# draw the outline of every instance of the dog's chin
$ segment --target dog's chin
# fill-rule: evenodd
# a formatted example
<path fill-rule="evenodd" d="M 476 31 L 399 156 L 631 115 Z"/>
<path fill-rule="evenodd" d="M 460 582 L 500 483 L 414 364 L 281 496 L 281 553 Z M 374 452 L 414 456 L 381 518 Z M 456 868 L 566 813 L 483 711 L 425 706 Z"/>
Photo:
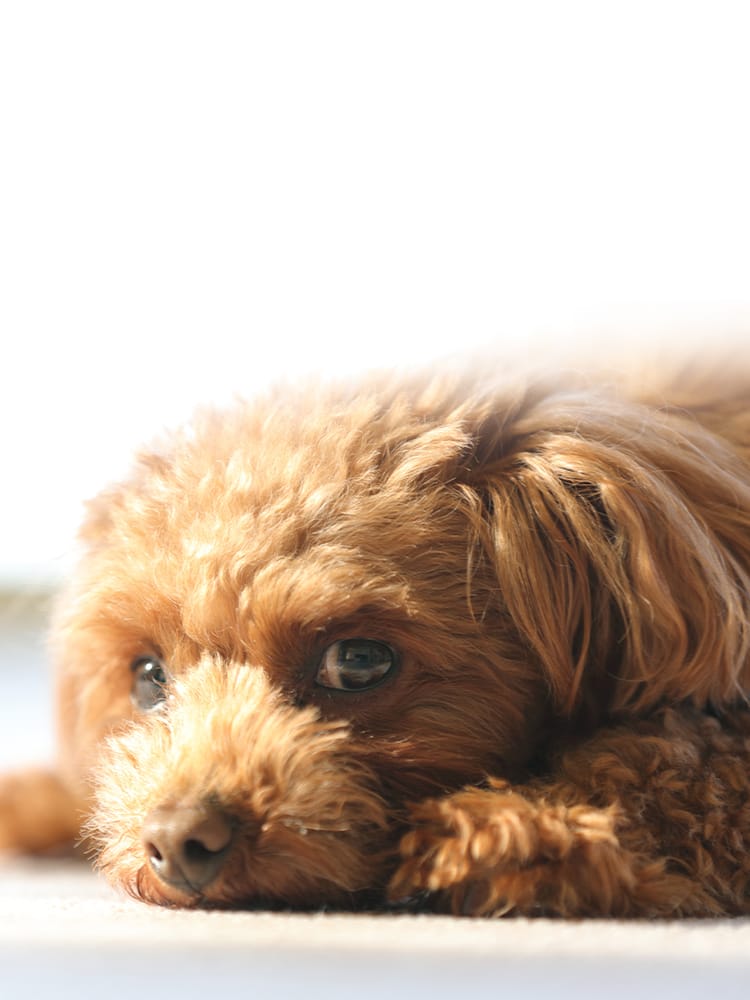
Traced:
<path fill-rule="evenodd" d="M 305 871 L 290 865 L 287 857 L 283 866 L 267 866 L 263 876 L 255 877 L 246 869 L 233 873 L 229 872 L 201 890 L 170 885 L 158 877 L 147 861 L 130 873 L 107 872 L 109 879 L 132 896 L 146 903 L 172 908 L 288 910 L 318 910 L 322 907 L 346 910 L 359 909 L 362 905 L 383 902 L 385 874 L 392 865 L 362 864 L 354 879 L 353 872 L 333 873 L 331 878 L 320 878 L 320 870 Z M 336 875 L 347 879 L 347 884 L 338 884 Z"/>
<path fill-rule="evenodd" d="M 105 871 L 111 881 L 120 883 L 129 893 L 146 902 L 182 908 L 303 909 L 326 907 L 352 909 L 363 893 L 377 893 L 387 880 L 393 862 L 394 850 L 383 845 L 393 838 L 378 825 L 380 802 L 373 796 L 371 823 L 361 814 L 358 821 L 340 819 L 338 830 L 306 828 L 298 821 L 284 818 L 267 822 L 260 828 L 244 829 L 238 824 L 228 858 L 214 877 L 199 887 L 180 879 L 181 884 L 172 884 L 159 876 L 159 870 L 148 857 L 147 845 L 128 853 L 140 859 L 140 867 L 133 871 L 125 854 Z"/>
<path fill-rule="evenodd" d="M 378 838 L 374 836 L 374 823 L 367 836 L 364 827 L 334 832 L 289 828 L 284 824 L 271 824 L 270 828 L 253 837 L 236 837 L 228 860 L 215 877 L 201 885 L 192 885 L 188 879 L 168 880 L 160 877 L 158 868 L 149 857 L 146 845 L 124 842 L 116 846 L 111 843 L 103 848 L 97 860 L 97 867 L 114 886 L 145 902 L 172 907 L 294 909 L 318 908 L 322 905 L 346 909 L 355 908 L 363 893 L 380 895 L 393 863 L 394 851 L 382 843 L 393 839 L 381 830 Z"/>

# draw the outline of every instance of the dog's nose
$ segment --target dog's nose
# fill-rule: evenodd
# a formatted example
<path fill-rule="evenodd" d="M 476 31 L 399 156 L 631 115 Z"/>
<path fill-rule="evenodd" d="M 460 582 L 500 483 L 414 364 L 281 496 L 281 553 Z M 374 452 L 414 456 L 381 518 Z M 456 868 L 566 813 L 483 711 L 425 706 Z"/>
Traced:
<path fill-rule="evenodd" d="M 174 807 L 162 806 L 151 811 L 145 819 L 142 831 L 142 841 L 151 868 L 163 882 L 185 891 L 201 891 L 214 880 L 223 866 L 230 851 L 233 831 L 228 817 L 218 809 L 209 805 L 179 805 Z"/>

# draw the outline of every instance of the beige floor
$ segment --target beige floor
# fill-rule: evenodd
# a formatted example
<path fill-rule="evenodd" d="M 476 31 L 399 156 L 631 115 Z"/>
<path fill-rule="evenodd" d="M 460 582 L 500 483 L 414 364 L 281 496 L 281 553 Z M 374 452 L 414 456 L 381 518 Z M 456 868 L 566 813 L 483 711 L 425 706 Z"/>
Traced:
<path fill-rule="evenodd" d="M 173 912 L 122 900 L 80 863 L 7 862 L 0 866 L 0 998 L 150 997 L 211 1000 L 221 997 L 303 997 L 310 1000 L 383 1000 L 402 997 L 459 998 L 467 996 L 614 1000 L 653 997 L 663 1000 L 746 1000 L 750 995 L 750 921 L 664 923 L 570 922 L 512 920 L 480 921 L 439 917 Z"/>

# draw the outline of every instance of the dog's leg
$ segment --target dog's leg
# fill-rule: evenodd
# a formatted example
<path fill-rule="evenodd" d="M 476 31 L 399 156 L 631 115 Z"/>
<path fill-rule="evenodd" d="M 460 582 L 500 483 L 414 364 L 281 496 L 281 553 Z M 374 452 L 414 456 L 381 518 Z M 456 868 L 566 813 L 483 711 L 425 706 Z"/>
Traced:
<path fill-rule="evenodd" d="M 38 854 L 64 850 L 72 847 L 79 834 L 81 819 L 81 804 L 71 793 L 57 774 L 45 770 L 29 770 L 0 776 L 0 851 L 28 854 Z"/>
<path fill-rule="evenodd" d="M 513 787 L 498 781 L 419 804 L 413 811 L 414 828 L 401 840 L 402 862 L 391 881 L 391 899 L 426 896 L 435 908 L 473 915 L 513 913 L 576 916 L 677 916 L 731 914 L 750 911 L 750 717 L 744 711 L 722 721 L 687 710 L 665 712 L 659 719 L 605 731 L 562 756 L 551 778 Z"/>

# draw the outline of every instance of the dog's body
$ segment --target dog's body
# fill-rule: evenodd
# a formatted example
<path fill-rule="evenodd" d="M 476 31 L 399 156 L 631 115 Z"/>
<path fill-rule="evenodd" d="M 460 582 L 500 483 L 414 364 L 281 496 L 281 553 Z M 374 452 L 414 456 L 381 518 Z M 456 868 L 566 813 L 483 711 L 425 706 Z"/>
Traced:
<path fill-rule="evenodd" d="M 595 386 L 582 377 L 498 385 L 496 380 L 441 377 L 280 394 L 202 420 L 160 452 L 142 456 L 131 479 L 94 501 L 81 536 L 86 550 L 55 624 L 62 748 L 60 777 L 33 771 L 0 781 L 0 846 L 42 851 L 78 834 L 80 817 L 109 879 L 146 900 L 173 905 L 373 906 L 385 900 L 473 914 L 703 915 L 750 912 L 750 715 L 745 706 L 750 684 L 750 379 L 734 377 L 680 380 L 655 389 Z"/>

